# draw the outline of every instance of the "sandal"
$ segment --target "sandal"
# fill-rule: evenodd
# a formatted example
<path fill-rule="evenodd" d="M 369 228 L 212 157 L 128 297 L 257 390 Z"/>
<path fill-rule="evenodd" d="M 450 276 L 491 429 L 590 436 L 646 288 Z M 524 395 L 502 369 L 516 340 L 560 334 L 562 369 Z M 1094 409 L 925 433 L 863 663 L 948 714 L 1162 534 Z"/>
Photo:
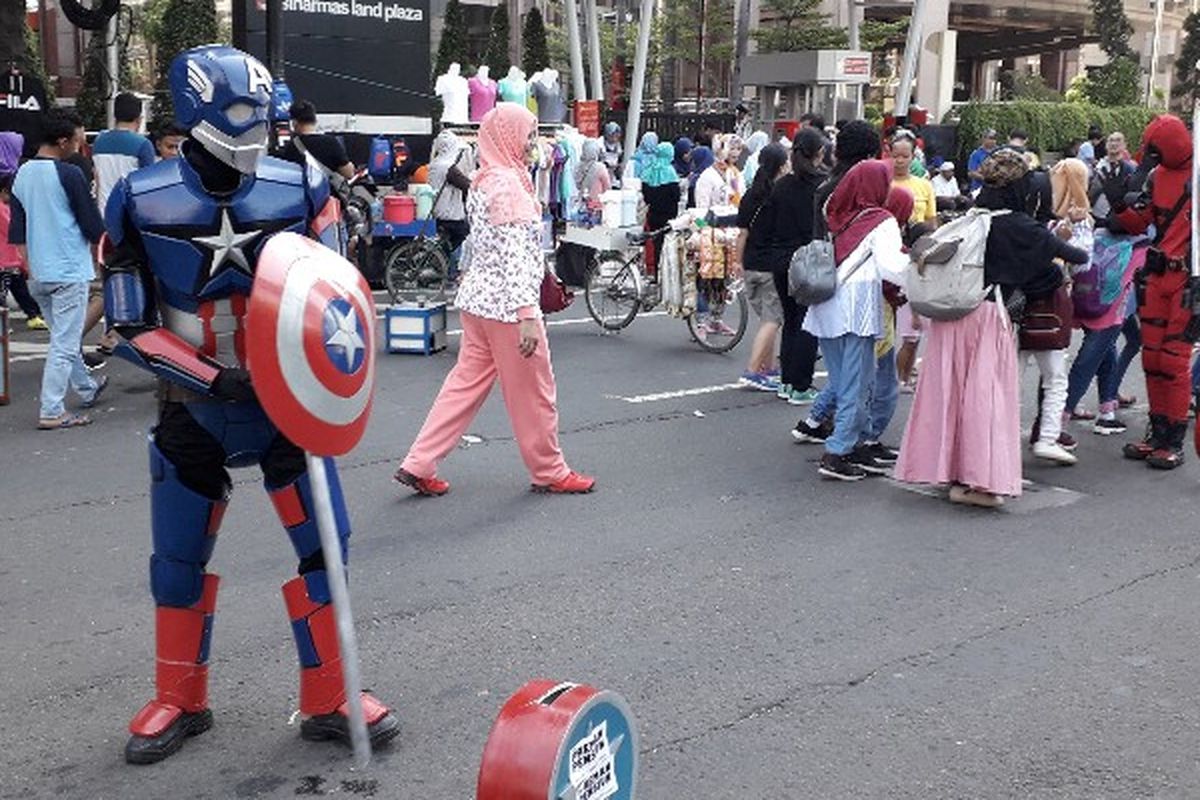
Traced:
<path fill-rule="evenodd" d="M 954 503 L 986 508 L 998 508 L 1003 505 L 1004 499 L 997 495 L 977 490 L 961 485 L 952 485 L 949 491 L 949 500 Z"/>
<path fill-rule="evenodd" d="M 57 430 L 85 426 L 91 424 L 92 420 L 88 416 L 69 413 L 65 413 L 58 418 L 40 418 L 37 426 L 38 430 Z"/>
<path fill-rule="evenodd" d="M 102 394 L 106 388 L 109 382 L 108 376 L 102 376 L 96 383 L 96 389 L 90 399 L 80 402 L 80 408 L 90 409 L 96 406 Z"/>

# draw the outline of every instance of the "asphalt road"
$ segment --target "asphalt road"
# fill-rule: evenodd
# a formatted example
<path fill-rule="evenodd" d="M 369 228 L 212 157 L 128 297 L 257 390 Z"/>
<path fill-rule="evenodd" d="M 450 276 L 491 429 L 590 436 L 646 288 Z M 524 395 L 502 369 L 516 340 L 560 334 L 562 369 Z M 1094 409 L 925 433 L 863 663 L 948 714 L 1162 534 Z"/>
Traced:
<path fill-rule="evenodd" d="M 215 727 L 159 766 L 134 768 L 121 760 L 127 720 L 152 693 L 152 606 L 145 577 L 149 543 L 145 439 L 155 411 L 150 381 L 125 364 L 107 367 L 114 386 L 91 428 L 50 433 L 33 431 L 40 360 L 14 364 L 15 404 L 0 410 L 0 514 L 4 545 L 0 556 L 0 798 L 270 798 L 324 796 L 465 800 L 473 796 L 479 760 L 491 723 L 507 695 L 535 676 L 592 683 L 624 694 L 638 719 L 639 798 L 704 799 L 839 798 L 1200 798 L 1200 681 L 1195 667 L 1200 583 L 1196 459 L 1174 474 L 1156 474 L 1119 458 L 1120 437 L 1101 438 L 1079 428 L 1081 465 L 1061 469 L 1026 462 L 1031 492 L 999 513 L 958 507 L 878 478 L 852 486 L 822 482 L 815 473 L 816 448 L 792 444 L 788 432 L 799 413 L 771 396 L 731 388 L 746 350 L 713 357 L 689 342 L 683 322 L 659 316 L 640 319 L 622 335 L 600 336 L 575 307 L 552 330 L 564 449 L 573 467 L 598 476 L 598 492 L 577 498 L 532 495 L 497 394 L 471 429 L 478 441 L 454 453 L 441 470 L 455 490 L 440 500 L 414 498 L 390 481 L 457 349 L 434 357 L 383 356 L 374 415 L 365 442 L 340 464 L 353 517 L 352 586 L 366 684 L 399 711 L 403 733 L 362 772 L 349 771 L 347 750 L 298 739 L 295 654 L 278 586 L 293 574 L 294 558 L 253 470 L 241 470 L 211 569 L 223 576 L 210 665 Z M 19 333 L 21 352 L 36 353 L 38 336 Z M 898 441 L 906 400 L 891 438 Z"/>

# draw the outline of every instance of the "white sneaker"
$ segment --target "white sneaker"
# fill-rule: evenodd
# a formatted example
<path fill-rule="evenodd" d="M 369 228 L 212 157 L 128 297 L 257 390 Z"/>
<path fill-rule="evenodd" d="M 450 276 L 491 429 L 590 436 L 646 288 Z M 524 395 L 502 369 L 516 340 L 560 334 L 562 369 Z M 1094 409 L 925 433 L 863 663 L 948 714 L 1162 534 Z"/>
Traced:
<path fill-rule="evenodd" d="M 1034 457 L 1063 465 L 1073 465 L 1077 463 L 1077 457 L 1055 442 L 1049 442 L 1039 441 L 1033 445 L 1032 449 Z"/>

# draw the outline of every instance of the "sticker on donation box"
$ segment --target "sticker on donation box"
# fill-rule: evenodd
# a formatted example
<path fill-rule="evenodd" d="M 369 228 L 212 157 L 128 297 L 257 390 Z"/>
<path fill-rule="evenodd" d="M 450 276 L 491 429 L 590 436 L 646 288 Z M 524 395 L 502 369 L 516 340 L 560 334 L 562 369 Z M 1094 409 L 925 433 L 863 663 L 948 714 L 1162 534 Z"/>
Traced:
<path fill-rule="evenodd" d="M 583 739 L 571 747 L 569 758 L 569 780 L 576 793 L 577 800 L 604 800 L 617 792 L 619 788 L 613 766 L 613 758 L 607 734 L 607 722 L 604 721 Z"/>

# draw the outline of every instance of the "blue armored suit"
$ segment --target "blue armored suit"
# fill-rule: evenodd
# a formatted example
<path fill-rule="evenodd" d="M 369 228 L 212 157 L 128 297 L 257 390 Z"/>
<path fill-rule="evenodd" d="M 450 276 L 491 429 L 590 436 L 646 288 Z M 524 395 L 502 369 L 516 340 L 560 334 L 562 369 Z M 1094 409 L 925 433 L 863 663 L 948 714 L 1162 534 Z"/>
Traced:
<path fill-rule="evenodd" d="M 254 58 L 229 47 L 203 46 L 177 56 L 169 73 L 178 121 L 190 130 L 180 157 L 134 172 L 114 189 L 106 209 L 105 301 L 107 321 L 124 337 L 121 354 L 160 377 L 159 418 L 150 443 L 152 553 L 149 582 L 156 605 L 156 695 L 131 721 L 125 759 L 134 764 L 166 759 L 188 737 L 209 729 L 212 719 L 207 696 L 207 665 L 218 578 L 207 570 L 232 485 L 227 468 L 259 463 L 265 486 L 299 560 L 298 575 L 282 587 L 300 659 L 301 734 L 307 738 L 349 740 L 341 662 L 305 453 L 272 425 L 257 398 L 246 367 L 246 318 L 256 265 L 266 239 L 281 230 L 309 235 L 340 251 L 342 243 L 339 207 L 323 174 L 292 163 L 264 156 L 272 82 L 265 68 Z M 387 740 L 398 731 L 398 722 L 384 705 L 365 693 L 361 700 L 373 741 Z M 326 464 L 344 563 L 350 526 L 334 464 Z"/>

